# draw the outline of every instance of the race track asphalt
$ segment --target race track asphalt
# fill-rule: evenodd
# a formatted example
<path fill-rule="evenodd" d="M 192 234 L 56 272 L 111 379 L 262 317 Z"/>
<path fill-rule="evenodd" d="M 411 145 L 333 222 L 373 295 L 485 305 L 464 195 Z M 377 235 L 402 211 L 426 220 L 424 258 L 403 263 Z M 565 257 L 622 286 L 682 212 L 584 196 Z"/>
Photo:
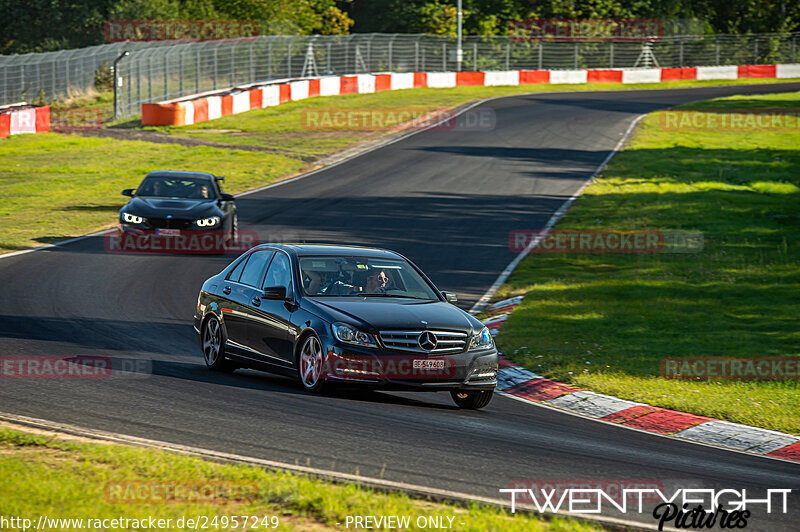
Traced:
<path fill-rule="evenodd" d="M 227 264 L 233 257 L 113 254 L 105 251 L 102 237 L 92 237 L 69 244 L 0 260 L 0 355 L 99 355 L 111 357 L 116 367 L 140 363 L 140 372 L 119 371 L 109 380 L 0 380 L 0 411 L 204 448 L 423 485 L 495 498 L 515 480 L 603 480 L 659 483 L 666 488 L 800 489 L 800 465 L 703 446 L 634 431 L 499 397 L 481 412 L 458 411 L 447 394 L 365 393 L 340 392 L 331 396 L 313 396 L 288 379 L 246 370 L 223 376 L 205 370 L 190 321 L 201 282 Z M 441 288 L 457 292 L 462 308 L 470 308 L 515 255 L 508 247 L 509 231 L 541 228 L 562 203 L 580 188 L 639 115 L 685 102 L 723 96 L 800 90 L 800 83 L 686 89 L 527 94 L 488 101 L 475 109 L 478 115 L 495 121 L 494 128 L 425 131 L 310 176 L 237 199 L 242 229 L 256 232 L 262 241 L 314 241 L 373 245 L 397 250 L 417 262 Z M 789 514 L 753 515 L 748 530 L 798 530 L 798 496 L 791 497 Z M 628 518 L 654 523 L 650 515 L 628 514 Z"/>

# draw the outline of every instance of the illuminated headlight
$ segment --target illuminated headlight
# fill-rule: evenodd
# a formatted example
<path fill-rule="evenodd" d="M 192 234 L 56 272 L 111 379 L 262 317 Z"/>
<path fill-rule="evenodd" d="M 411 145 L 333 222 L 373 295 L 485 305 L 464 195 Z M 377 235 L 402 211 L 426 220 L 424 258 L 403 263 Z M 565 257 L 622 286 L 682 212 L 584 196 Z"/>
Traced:
<path fill-rule="evenodd" d="M 336 339 L 342 342 L 357 345 L 368 347 L 377 347 L 377 344 L 373 335 L 361 331 L 347 324 L 341 323 L 334 323 L 332 326 L 332 332 Z"/>
<path fill-rule="evenodd" d="M 493 342 L 491 334 L 488 328 L 484 327 L 479 334 L 472 338 L 470 345 L 470 350 L 487 349 L 493 347 Z"/>
<path fill-rule="evenodd" d="M 123 213 L 123 220 L 127 223 L 140 224 L 143 222 L 143 218 L 129 213 Z"/>
<path fill-rule="evenodd" d="M 215 216 L 207 218 L 194 221 L 198 227 L 212 227 L 218 224 L 220 220 L 219 216 Z"/>

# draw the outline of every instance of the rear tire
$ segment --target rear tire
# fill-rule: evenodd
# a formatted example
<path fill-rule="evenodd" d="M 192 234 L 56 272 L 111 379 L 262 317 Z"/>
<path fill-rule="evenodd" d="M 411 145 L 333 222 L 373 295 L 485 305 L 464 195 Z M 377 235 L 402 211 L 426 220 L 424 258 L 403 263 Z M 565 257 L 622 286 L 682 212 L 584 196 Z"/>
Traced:
<path fill-rule="evenodd" d="M 205 322 L 203 326 L 202 341 L 202 348 L 204 360 L 208 368 L 213 371 L 229 373 L 237 369 L 231 362 L 225 359 L 225 346 L 226 336 L 221 323 L 215 316 L 211 316 Z"/>
<path fill-rule="evenodd" d="M 453 400 L 458 407 L 462 409 L 480 409 L 488 405 L 493 396 L 494 390 L 475 390 L 473 391 L 461 390 L 451 391 L 450 393 Z"/>

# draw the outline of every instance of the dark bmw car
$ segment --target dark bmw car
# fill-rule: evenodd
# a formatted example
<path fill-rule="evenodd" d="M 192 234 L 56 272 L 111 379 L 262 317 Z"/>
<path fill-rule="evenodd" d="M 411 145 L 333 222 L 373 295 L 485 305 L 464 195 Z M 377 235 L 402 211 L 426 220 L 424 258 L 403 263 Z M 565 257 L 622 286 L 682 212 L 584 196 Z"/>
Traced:
<path fill-rule="evenodd" d="M 167 236 L 179 236 L 183 234 L 192 234 L 198 231 L 221 233 L 229 240 L 235 240 L 238 229 L 238 219 L 233 196 L 222 192 L 219 184 L 224 178 L 201 172 L 171 171 L 155 171 L 147 174 L 137 189 L 125 189 L 121 193 L 132 198 L 119 212 L 119 222 L 121 231 L 141 232 Z"/>
<path fill-rule="evenodd" d="M 458 407 L 477 409 L 488 405 L 497 383 L 498 356 L 489 330 L 479 321 L 454 305 L 456 295 L 439 291 L 419 268 L 398 253 L 379 249 L 325 245 L 264 244 L 250 250 L 203 284 L 195 311 L 194 325 L 207 367 L 219 371 L 230 371 L 243 366 L 297 377 L 306 389 L 315 392 L 332 383 L 349 383 L 388 389 L 449 391 Z"/>

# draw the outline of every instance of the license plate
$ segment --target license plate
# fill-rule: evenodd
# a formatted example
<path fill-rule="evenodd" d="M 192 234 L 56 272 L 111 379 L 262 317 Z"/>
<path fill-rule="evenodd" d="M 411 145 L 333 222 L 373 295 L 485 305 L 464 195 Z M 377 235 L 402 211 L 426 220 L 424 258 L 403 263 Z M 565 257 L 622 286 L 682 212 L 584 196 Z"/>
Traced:
<path fill-rule="evenodd" d="M 166 236 L 180 236 L 180 230 L 178 229 L 156 229 L 156 233 L 157 235 Z"/>
<path fill-rule="evenodd" d="M 441 359 L 438 360 L 434 359 L 414 359 L 413 362 L 413 368 L 418 369 L 445 369 L 445 361 Z"/>

